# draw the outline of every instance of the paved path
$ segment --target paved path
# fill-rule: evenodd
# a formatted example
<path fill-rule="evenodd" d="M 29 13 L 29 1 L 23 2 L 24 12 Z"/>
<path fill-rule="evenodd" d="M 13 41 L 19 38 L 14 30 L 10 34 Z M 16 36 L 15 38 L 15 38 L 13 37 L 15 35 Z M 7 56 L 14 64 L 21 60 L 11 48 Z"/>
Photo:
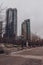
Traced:
<path fill-rule="evenodd" d="M 20 56 L 20 57 L 24 57 L 24 58 L 42 59 L 43 60 L 43 55 L 42 55 L 43 53 L 41 53 L 39 52 L 39 49 L 40 51 L 43 51 L 43 47 L 40 47 L 40 48 L 38 47 L 38 48 L 24 49 L 25 50 L 17 51 L 17 52 L 13 52 L 10 54 L 10 56 Z M 39 55 L 39 56 L 38 55 L 33 55 L 33 53 L 35 53 L 36 52 L 37 53 L 37 50 L 42 56 Z M 32 54 L 29 53 L 29 52 L 32 52 Z M 35 50 L 35 52 L 33 52 Z M 24 54 L 25 51 L 25 54 Z M 27 54 L 28 53 L 28 54 Z"/>
<path fill-rule="evenodd" d="M 7 55 L 0 55 L 0 65 L 43 65 L 43 47 L 39 47 L 41 48 L 36 48 L 21 50 L 23 51 L 12 52 L 11 54 Z M 30 52 L 34 53 L 37 52 L 35 53 L 39 53 L 42 55 L 40 56 L 41 55 L 37 56 L 39 55 L 29 54 Z M 28 51 L 28 55 L 27 53 Z M 40 52 L 41 52 L 42 53 L 40 53 Z M 24 55 L 24 53 L 25 53 L 25 54 Z"/>
<path fill-rule="evenodd" d="M 43 57 L 35 56 L 27 55 L 23 56 L 25 55 L 18 55 L 10 56 L 4 55 L 0 55 L 0 65 L 43 65 Z"/>
<path fill-rule="evenodd" d="M 43 47 L 38 47 L 36 48 L 26 49 L 14 52 L 11 52 L 10 55 L 14 55 L 16 54 L 19 55 L 17 54 L 24 55 L 32 55 L 39 56 L 43 56 Z"/>
<path fill-rule="evenodd" d="M 11 56 L 13 55 L 10 56 L 15 57 L 13 56 L 19 57 L 28 58 L 33 59 L 31 58 L 36 59 L 40 59 L 41 60 L 42 59 L 43 61 L 43 56 L 39 56 L 27 55 L 23 55 L 17 54 L 19 55 L 14 54 L 16 55 Z"/>

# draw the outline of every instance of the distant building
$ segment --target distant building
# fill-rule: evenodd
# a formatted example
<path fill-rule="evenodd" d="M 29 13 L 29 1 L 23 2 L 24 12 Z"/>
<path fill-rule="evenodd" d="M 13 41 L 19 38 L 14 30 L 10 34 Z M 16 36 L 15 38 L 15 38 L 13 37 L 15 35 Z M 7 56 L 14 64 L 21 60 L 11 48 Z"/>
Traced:
<path fill-rule="evenodd" d="M 2 37 L 2 21 L 0 21 L 0 37 Z"/>
<path fill-rule="evenodd" d="M 17 35 L 17 9 L 15 8 L 16 9 L 9 8 L 6 13 L 6 31 L 5 29 L 6 32 L 5 33 L 7 37 L 12 37 L 13 35 Z"/>
<path fill-rule="evenodd" d="M 24 20 L 24 22 L 22 24 L 22 34 L 26 40 L 30 40 L 30 19 L 26 19 L 28 20 Z"/>

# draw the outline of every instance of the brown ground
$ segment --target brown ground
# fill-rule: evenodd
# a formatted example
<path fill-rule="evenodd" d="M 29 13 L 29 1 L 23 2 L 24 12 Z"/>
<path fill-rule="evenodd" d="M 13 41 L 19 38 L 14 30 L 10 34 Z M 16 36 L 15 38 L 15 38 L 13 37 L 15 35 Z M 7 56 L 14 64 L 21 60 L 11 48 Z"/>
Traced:
<path fill-rule="evenodd" d="M 12 57 L 10 56 L 0 55 L 0 65 L 22 65 L 22 63 L 23 63 L 25 59 L 21 57 L 17 57 L 13 56 Z"/>
<path fill-rule="evenodd" d="M 24 55 L 32 55 L 39 56 L 43 56 L 43 47 L 39 47 L 35 48 L 25 51 L 19 53 L 17 54 Z"/>
<path fill-rule="evenodd" d="M 0 65 L 41 65 L 41 60 L 38 59 L 36 60 L 37 59 L 33 59 L 29 58 L 31 59 L 27 58 L 29 59 L 19 56 L 14 56 L 4 55 L 0 55 Z M 21 55 L 33 55 L 37 56 L 35 55 L 39 56 L 43 56 L 43 47 L 38 47 L 40 48 L 35 48 L 28 50 L 22 51 L 24 52 L 16 53 L 16 55 L 20 54 Z"/>
<path fill-rule="evenodd" d="M 18 56 L 10 56 L 0 55 L 0 65 L 41 65 L 41 60 L 39 59 L 33 59 L 25 58 Z"/>

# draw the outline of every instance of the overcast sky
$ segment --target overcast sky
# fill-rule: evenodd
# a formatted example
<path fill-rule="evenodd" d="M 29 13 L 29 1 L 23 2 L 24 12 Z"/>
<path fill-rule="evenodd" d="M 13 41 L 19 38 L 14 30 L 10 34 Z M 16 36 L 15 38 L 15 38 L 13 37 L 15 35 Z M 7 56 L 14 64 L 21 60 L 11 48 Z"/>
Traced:
<path fill-rule="evenodd" d="M 17 8 L 18 14 L 18 35 L 22 34 L 21 33 L 20 30 L 21 32 L 21 23 L 26 19 L 30 19 L 31 27 L 31 32 L 32 32 L 38 35 L 43 38 L 43 0 L 0 0 L 0 4 L 3 3 L 2 8 L 5 7 L 10 8 L 8 7 L 13 8 Z"/>

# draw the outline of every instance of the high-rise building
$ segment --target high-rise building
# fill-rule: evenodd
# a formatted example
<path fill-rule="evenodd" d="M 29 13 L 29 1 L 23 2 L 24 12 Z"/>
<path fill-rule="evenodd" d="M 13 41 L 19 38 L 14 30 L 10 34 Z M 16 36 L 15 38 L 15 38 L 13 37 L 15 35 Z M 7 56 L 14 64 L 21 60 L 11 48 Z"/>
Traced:
<path fill-rule="evenodd" d="M 13 35 L 17 35 L 17 9 L 16 8 L 14 9 L 10 8 L 8 9 L 6 15 L 7 13 L 6 20 L 6 32 L 5 33 L 7 37 L 12 37 Z"/>
<path fill-rule="evenodd" d="M 2 37 L 2 21 L 0 21 L 0 37 Z"/>
<path fill-rule="evenodd" d="M 17 36 L 17 9 L 15 9 L 17 8 L 13 9 L 13 11 L 14 17 L 13 15 L 14 19 L 14 32 Z"/>
<path fill-rule="evenodd" d="M 26 40 L 30 40 L 30 19 L 26 19 L 28 20 L 24 20 L 24 22 L 22 24 L 22 34 Z"/>

